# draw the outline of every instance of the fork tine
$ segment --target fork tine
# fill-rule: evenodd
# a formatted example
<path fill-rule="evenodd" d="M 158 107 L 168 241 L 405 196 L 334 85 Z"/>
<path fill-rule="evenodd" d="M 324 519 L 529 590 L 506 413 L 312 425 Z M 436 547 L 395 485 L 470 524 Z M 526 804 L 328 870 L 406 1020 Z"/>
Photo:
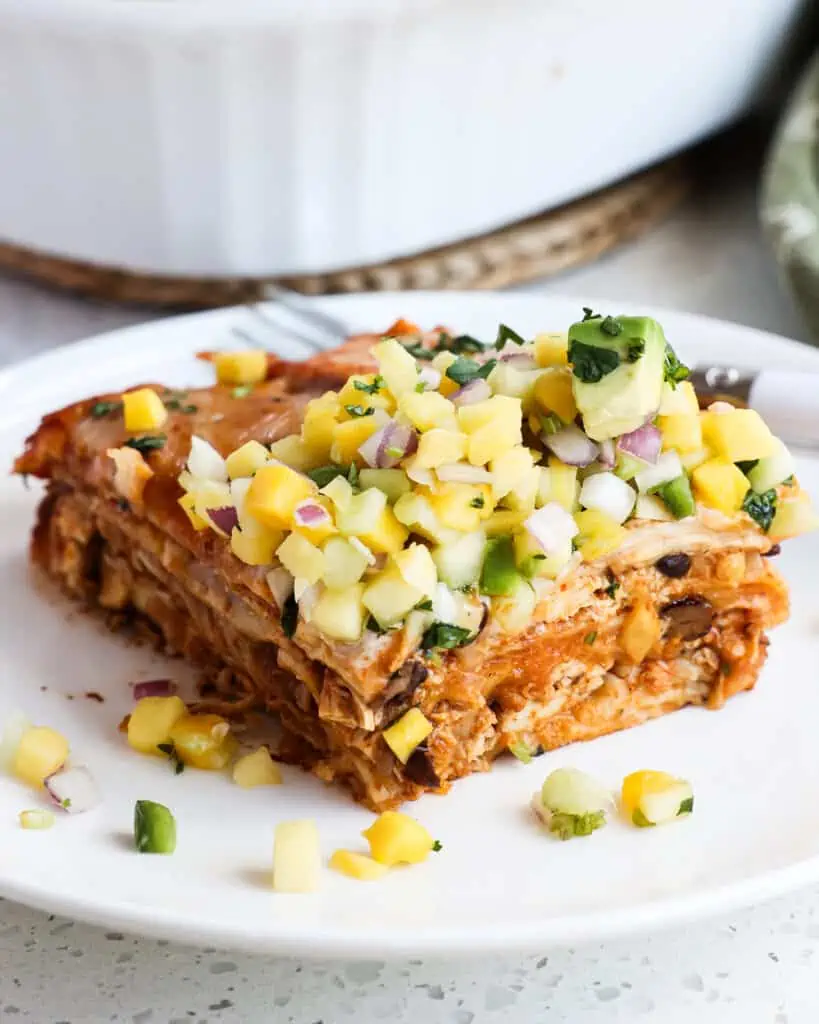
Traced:
<path fill-rule="evenodd" d="M 300 293 L 276 283 L 270 282 L 264 285 L 262 292 L 264 298 L 278 303 L 294 315 L 303 319 L 312 325 L 332 335 L 337 342 L 344 340 L 350 335 L 349 326 L 339 319 L 316 308 L 310 298 L 306 297 Z"/>
<path fill-rule="evenodd" d="M 317 353 L 323 351 L 328 347 L 333 347 L 337 342 L 335 338 L 329 338 L 325 333 L 324 341 L 318 340 L 316 336 L 305 333 L 293 325 L 277 320 L 255 305 L 249 305 L 247 308 L 268 335 L 286 335 L 296 340 L 313 352 Z"/>

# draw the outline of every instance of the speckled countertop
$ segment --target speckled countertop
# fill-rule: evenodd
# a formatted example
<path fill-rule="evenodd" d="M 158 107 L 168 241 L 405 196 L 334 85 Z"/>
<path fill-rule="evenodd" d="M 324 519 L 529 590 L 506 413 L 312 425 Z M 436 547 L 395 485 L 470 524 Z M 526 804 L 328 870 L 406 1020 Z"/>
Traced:
<path fill-rule="evenodd" d="M 527 957 L 465 962 L 344 963 L 273 960 L 208 949 L 198 950 L 106 932 L 0 901 L 0 1023 L 91 1024 L 113 1021 L 143 1024 L 226 1022 L 233 1024 L 372 1024 L 382 1021 L 434 1024 L 558 1024 L 631 1024 L 815 1024 L 819 1018 L 819 891 L 811 891 L 679 932 Z M 531 292 L 620 297 L 709 314 L 805 339 L 805 331 L 779 290 L 756 224 L 752 182 L 730 178 L 709 189 L 648 238 L 591 266 L 526 290 Z M 0 279 L 0 364 L 96 332 L 145 319 L 145 315 L 50 296 L 33 287 Z"/>

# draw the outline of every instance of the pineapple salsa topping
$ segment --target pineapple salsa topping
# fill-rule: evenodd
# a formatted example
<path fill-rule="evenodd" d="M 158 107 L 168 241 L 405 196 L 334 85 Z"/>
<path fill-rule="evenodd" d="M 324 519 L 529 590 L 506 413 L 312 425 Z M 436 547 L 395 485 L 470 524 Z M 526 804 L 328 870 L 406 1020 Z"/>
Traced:
<path fill-rule="evenodd" d="M 526 627 L 541 594 L 578 561 L 602 558 L 621 546 L 629 520 L 672 520 L 693 516 L 700 505 L 731 516 L 746 515 L 775 541 L 813 527 L 814 516 L 806 496 L 793 481 L 792 457 L 755 411 L 717 404 L 702 412 L 687 374 L 656 321 L 647 317 L 600 316 L 589 310 L 565 335 L 543 333 L 530 342 L 502 324 L 495 344 L 441 333 L 433 347 L 419 335 L 384 338 L 371 349 L 378 372 L 351 376 L 339 391 L 329 391 L 308 403 L 300 431 L 266 446 L 252 439 L 225 458 L 203 439 L 194 436 L 185 472 L 180 474 L 181 504 L 195 530 L 215 530 L 243 563 L 263 567 L 289 636 L 304 622 L 336 641 L 356 643 L 366 634 L 407 627 L 426 651 L 453 649 L 474 641 L 488 612 L 503 631 L 514 632 Z M 242 366 L 256 382 L 265 365 L 259 354 L 236 353 L 216 372 L 230 384 L 242 383 Z M 126 412 L 138 430 L 154 430 L 164 423 L 163 410 L 143 395 L 136 410 L 125 395 Z"/>

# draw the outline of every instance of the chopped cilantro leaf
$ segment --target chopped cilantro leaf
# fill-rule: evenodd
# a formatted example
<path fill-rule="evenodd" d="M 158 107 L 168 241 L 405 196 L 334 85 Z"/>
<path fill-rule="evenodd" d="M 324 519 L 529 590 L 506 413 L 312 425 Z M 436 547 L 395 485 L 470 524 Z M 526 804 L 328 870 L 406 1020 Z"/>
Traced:
<path fill-rule="evenodd" d="M 630 363 L 634 363 L 644 354 L 645 348 L 645 339 L 635 338 L 629 341 L 627 348 L 627 361 Z"/>
<path fill-rule="evenodd" d="M 122 401 L 98 401 L 92 405 L 90 412 L 91 418 L 101 418 L 106 416 L 113 412 L 118 411 L 122 409 Z"/>
<path fill-rule="evenodd" d="M 124 446 L 133 448 L 143 454 L 149 451 L 160 449 L 165 445 L 167 438 L 163 433 L 158 435 L 146 435 L 139 437 L 129 438 L 124 442 Z"/>
<path fill-rule="evenodd" d="M 600 318 L 599 314 L 595 313 L 590 307 L 582 307 L 583 317 L 581 322 L 585 322 L 591 319 L 596 319 Z"/>
<path fill-rule="evenodd" d="M 597 638 L 597 631 L 590 631 L 584 638 L 584 644 L 588 645 L 590 646 L 594 644 Z"/>
<path fill-rule="evenodd" d="M 755 468 L 759 460 L 755 459 L 756 460 L 746 460 L 737 462 L 736 465 L 743 474 L 747 474 Z"/>
<path fill-rule="evenodd" d="M 477 378 L 486 378 L 494 368 L 497 361 L 493 359 L 481 365 L 477 361 L 465 356 L 459 356 L 445 371 L 446 376 L 460 386 L 464 385 Z"/>
<path fill-rule="evenodd" d="M 552 413 L 547 415 L 542 413 L 540 416 L 540 421 L 543 435 L 549 436 L 562 430 L 565 425 L 557 414 Z"/>
<path fill-rule="evenodd" d="M 432 852 L 440 852 L 443 848 L 442 843 L 438 840 L 434 840 L 432 848 Z"/>
<path fill-rule="evenodd" d="M 294 596 L 291 594 L 287 599 L 284 604 L 281 615 L 281 623 L 283 631 L 288 638 L 292 637 L 296 630 L 298 619 L 298 605 Z"/>
<path fill-rule="evenodd" d="M 583 814 L 553 813 L 549 823 L 549 831 L 562 840 L 568 840 L 575 837 L 588 836 L 594 831 L 606 825 L 605 811 L 596 811 Z"/>
<path fill-rule="evenodd" d="M 417 360 L 426 361 L 431 361 L 434 357 L 434 351 L 426 348 L 419 342 L 414 342 L 410 343 L 401 343 L 406 351 Z"/>
<path fill-rule="evenodd" d="M 352 487 L 357 487 L 359 482 L 359 470 L 355 463 L 352 462 L 347 472 L 347 477 L 348 481 Z"/>
<path fill-rule="evenodd" d="M 367 620 L 366 625 L 366 629 L 379 635 L 385 634 L 388 630 L 382 627 L 374 617 L 370 615 Z"/>
<path fill-rule="evenodd" d="M 677 816 L 693 812 L 694 802 L 694 796 L 687 798 L 680 803 Z"/>
<path fill-rule="evenodd" d="M 612 337 L 617 337 L 622 333 L 623 327 L 620 321 L 614 317 L 607 316 L 601 321 L 600 330 L 604 333 Z"/>
<path fill-rule="evenodd" d="M 449 339 L 447 350 L 457 354 L 466 353 L 482 353 L 487 346 L 479 340 L 469 335 L 460 335 Z"/>
<path fill-rule="evenodd" d="M 162 743 L 157 745 L 157 749 L 167 755 L 174 769 L 174 774 L 179 775 L 184 771 L 185 765 L 175 748 L 173 743 Z"/>
<path fill-rule="evenodd" d="M 484 508 L 485 504 L 485 499 L 483 495 L 478 495 L 470 501 L 470 506 L 476 509 L 480 509 Z"/>
<path fill-rule="evenodd" d="M 354 380 L 354 388 L 368 394 L 375 394 L 383 388 L 385 383 L 384 378 L 380 375 L 376 375 L 371 383 L 364 381 Z"/>
<path fill-rule="evenodd" d="M 375 410 L 374 407 L 365 407 L 359 404 L 360 405 L 345 405 L 344 408 L 349 415 L 355 418 L 364 417 L 374 415 Z"/>
<path fill-rule="evenodd" d="M 795 479 L 793 473 L 786 478 L 786 479 L 782 481 L 782 485 L 789 487 L 794 485 Z"/>
<path fill-rule="evenodd" d="M 67 797 L 61 801 L 61 807 L 67 811 L 72 805 L 71 799 Z"/>
<path fill-rule="evenodd" d="M 568 355 L 569 361 L 572 365 L 574 376 L 584 383 L 597 383 L 604 377 L 618 368 L 620 361 L 620 357 L 616 351 L 591 345 L 574 340 L 569 344 Z"/>
<path fill-rule="evenodd" d="M 431 611 L 433 607 L 431 599 L 424 599 L 416 604 L 415 607 L 417 610 L 426 611 Z"/>
<path fill-rule="evenodd" d="M 423 380 L 419 380 L 415 386 L 415 392 L 422 393 L 426 391 L 426 385 Z"/>
<path fill-rule="evenodd" d="M 502 349 L 507 341 L 511 341 L 518 345 L 525 345 L 526 341 L 522 336 L 506 325 L 501 323 L 499 326 L 494 348 L 498 350 Z"/>
<path fill-rule="evenodd" d="M 687 379 L 690 373 L 689 368 L 680 362 L 674 350 L 671 345 L 667 343 L 665 351 L 664 370 L 664 381 L 670 384 L 673 390 L 676 388 L 676 384 Z"/>
<path fill-rule="evenodd" d="M 614 599 L 615 596 L 621 585 L 613 573 L 609 572 L 609 581 L 605 591 L 608 597 Z"/>
<path fill-rule="evenodd" d="M 472 631 L 458 626 L 440 622 L 435 622 L 424 632 L 422 640 L 422 648 L 426 651 L 437 649 L 453 649 L 464 645 L 470 642 L 474 635 Z"/>
<path fill-rule="evenodd" d="M 253 390 L 253 385 L 245 384 L 233 388 L 231 393 L 233 398 L 240 399 L 248 396 Z"/>
<path fill-rule="evenodd" d="M 775 489 L 771 489 L 759 495 L 752 490 L 748 490 L 742 505 L 742 510 L 752 518 L 763 531 L 768 531 L 775 515 L 777 500 Z"/>
<path fill-rule="evenodd" d="M 307 471 L 306 475 L 320 488 L 325 486 L 338 476 L 346 476 L 349 470 L 345 467 L 330 465 L 326 465 Z"/>

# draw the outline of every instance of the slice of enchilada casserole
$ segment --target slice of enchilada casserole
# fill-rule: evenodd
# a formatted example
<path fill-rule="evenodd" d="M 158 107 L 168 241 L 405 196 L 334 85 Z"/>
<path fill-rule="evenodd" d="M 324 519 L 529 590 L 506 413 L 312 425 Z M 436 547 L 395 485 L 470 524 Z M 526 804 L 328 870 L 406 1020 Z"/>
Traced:
<path fill-rule="evenodd" d="M 729 696 L 754 686 L 766 655 L 766 631 L 788 616 L 787 591 L 768 558 L 784 540 L 815 525 L 810 503 L 794 478 L 790 455 L 755 412 L 719 403 L 703 410 L 659 324 L 647 317 L 601 317 L 588 311 L 566 334 L 525 339 L 503 325 L 490 343 L 397 321 L 385 336 L 357 336 L 338 349 L 295 364 L 255 351 L 202 354 L 216 365 L 216 386 L 180 393 L 155 384 L 89 398 L 45 417 L 14 469 L 48 481 L 32 539 L 32 557 L 68 594 L 105 612 L 113 628 L 127 628 L 201 667 L 203 700 L 231 715 L 268 709 L 282 724 L 281 757 L 349 787 L 355 798 L 375 810 L 388 809 L 488 766 L 504 750 L 522 758 L 624 728 L 692 703 L 719 708 Z"/>

